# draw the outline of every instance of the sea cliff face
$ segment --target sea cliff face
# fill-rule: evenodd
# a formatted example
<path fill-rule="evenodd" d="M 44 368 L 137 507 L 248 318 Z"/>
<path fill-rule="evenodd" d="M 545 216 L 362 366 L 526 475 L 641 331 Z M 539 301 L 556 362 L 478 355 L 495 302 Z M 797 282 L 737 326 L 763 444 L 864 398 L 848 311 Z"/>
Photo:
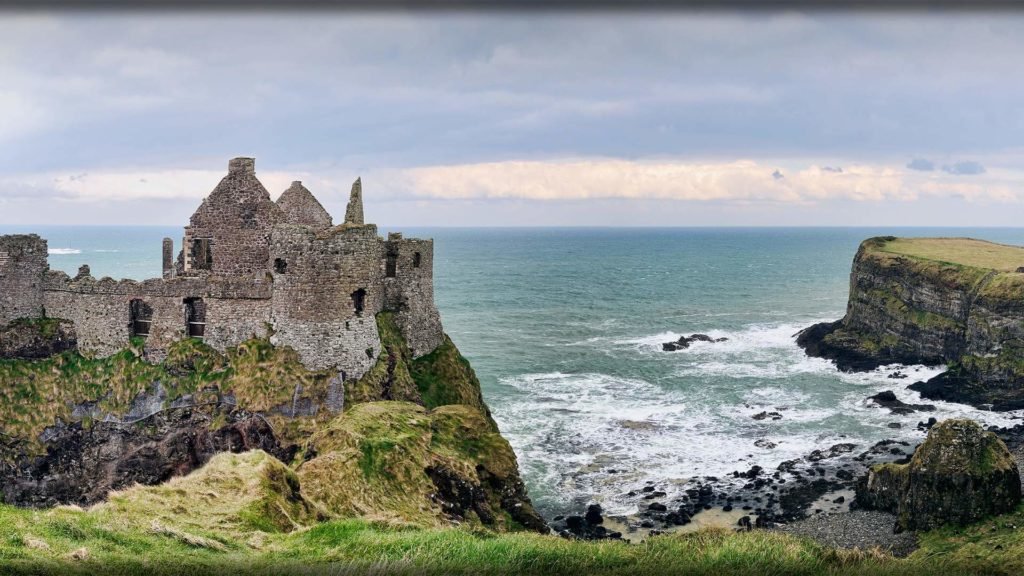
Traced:
<path fill-rule="evenodd" d="M 295 479 L 293 490 L 326 518 L 370 517 L 404 525 L 441 526 L 458 523 L 504 531 L 520 529 L 547 532 L 545 522 L 534 510 L 518 472 L 516 456 L 491 417 L 471 366 L 448 337 L 432 353 L 415 358 L 391 313 L 376 316 L 382 348 L 374 366 L 362 378 L 343 380 L 331 371 L 308 371 L 291 348 L 274 346 L 264 339 L 252 339 L 222 354 L 196 340 L 177 341 L 160 363 L 147 360 L 142 342 L 107 358 L 91 358 L 73 349 L 73 334 L 61 330 L 62 324 L 16 323 L 0 331 L 9 349 L 31 351 L 17 358 L 0 358 L 0 503 L 46 508 L 60 504 L 93 505 L 134 484 L 154 486 L 201 471 L 221 454 L 258 451 Z M 4 335 L 25 333 L 29 336 L 13 338 Z"/>
<path fill-rule="evenodd" d="M 862 371 L 891 363 L 949 365 L 949 371 L 931 381 L 914 385 L 927 398 L 991 405 L 997 411 L 1024 407 L 1024 274 L 1016 270 L 1024 265 L 1024 249 L 968 239 L 901 239 L 893 237 L 877 237 L 863 241 L 853 261 L 846 317 L 838 321 L 811 326 L 798 334 L 798 342 L 810 355 L 833 359 L 841 370 Z"/>

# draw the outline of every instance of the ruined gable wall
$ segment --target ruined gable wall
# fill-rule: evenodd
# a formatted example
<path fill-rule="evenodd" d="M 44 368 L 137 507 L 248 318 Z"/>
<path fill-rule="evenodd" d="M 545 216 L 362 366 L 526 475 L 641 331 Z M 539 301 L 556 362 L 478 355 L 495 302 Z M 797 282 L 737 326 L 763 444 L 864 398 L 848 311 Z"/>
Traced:
<path fill-rule="evenodd" d="M 218 275 L 247 275 L 258 274 L 266 269 L 270 233 L 274 225 L 284 222 L 285 218 L 279 207 L 271 200 L 268 192 L 255 176 L 253 160 L 248 158 L 235 158 L 229 164 L 229 172 L 205 200 L 190 219 L 190 225 L 186 228 L 183 248 L 185 274 L 203 274 L 207 272 L 193 268 L 193 239 L 212 238 L 212 267 L 207 273 Z"/>
<path fill-rule="evenodd" d="M 48 316 L 74 321 L 80 350 L 102 356 L 113 354 L 128 345 L 130 334 L 130 301 L 137 298 L 143 300 L 152 310 L 152 323 L 146 343 L 147 352 L 160 353 L 173 342 L 186 336 L 185 298 L 201 297 L 206 305 L 207 328 L 204 341 L 221 352 L 254 336 L 266 336 L 270 313 L 270 285 L 234 280 L 197 278 L 153 279 L 139 282 L 106 278 L 97 280 L 89 276 L 73 279 L 63 272 L 49 272 L 45 279 L 44 301 Z"/>
<path fill-rule="evenodd" d="M 295 181 L 281 196 L 277 201 L 287 223 L 311 226 L 319 230 L 329 228 L 334 224 L 330 215 L 309 190 L 302 185 L 300 181 Z"/>
<path fill-rule="evenodd" d="M 274 228 L 271 247 L 271 266 L 274 271 L 273 320 L 275 334 L 272 340 L 275 344 L 289 345 L 297 350 L 304 364 L 315 369 L 334 367 L 345 371 L 347 378 L 358 378 L 372 366 L 380 352 L 380 342 L 375 316 L 383 307 L 382 267 L 383 245 L 375 226 L 339 227 L 318 233 L 308 227 L 281 225 Z M 352 294 L 360 289 L 365 290 L 364 309 L 360 314 L 355 311 Z"/>
<path fill-rule="evenodd" d="M 48 268 L 47 242 L 36 234 L 0 236 L 0 327 L 18 318 L 36 318 L 43 315 L 43 295 L 42 290 L 43 276 Z"/>
<path fill-rule="evenodd" d="M 385 309 L 395 311 L 395 319 L 409 345 L 415 358 L 429 353 L 442 343 L 444 335 L 439 313 L 434 302 L 433 273 L 433 240 L 403 239 L 400 234 L 390 234 L 384 251 L 391 254 L 395 264 L 394 277 L 384 278 L 385 296 Z"/>

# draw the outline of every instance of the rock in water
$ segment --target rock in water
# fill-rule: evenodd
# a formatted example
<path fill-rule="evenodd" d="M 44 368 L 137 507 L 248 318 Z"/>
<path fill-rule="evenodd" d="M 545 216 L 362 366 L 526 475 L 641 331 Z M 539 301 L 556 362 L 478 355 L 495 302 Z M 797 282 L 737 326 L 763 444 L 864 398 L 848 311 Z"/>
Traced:
<path fill-rule="evenodd" d="M 995 434 L 985 431 L 972 420 L 954 419 L 935 424 L 908 464 L 886 464 L 874 467 L 857 489 L 857 502 L 860 507 L 898 512 L 900 528 L 925 531 L 945 524 L 965 525 L 990 516 L 1014 510 L 1021 501 L 1021 482 L 1017 465 L 1006 446 Z"/>
<path fill-rule="evenodd" d="M 714 338 L 705 334 L 696 333 L 689 336 L 681 336 L 678 340 L 664 343 L 662 345 L 662 351 L 676 351 L 688 348 L 692 342 L 701 342 L 718 343 L 727 341 L 729 339 L 724 337 Z"/>

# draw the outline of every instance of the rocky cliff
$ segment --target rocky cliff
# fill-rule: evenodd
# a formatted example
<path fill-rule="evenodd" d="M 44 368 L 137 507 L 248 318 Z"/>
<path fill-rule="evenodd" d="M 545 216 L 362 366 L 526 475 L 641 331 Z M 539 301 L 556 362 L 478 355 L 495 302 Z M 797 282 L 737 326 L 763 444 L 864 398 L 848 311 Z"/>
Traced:
<path fill-rule="evenodd" d="M 16 334 L 4 341 L 22 357 L 0 359 L 0 501 L 23 506 L 88 505 L 105 500 L 113 492 L 136 484 L 158 485 L 201 469 L 220 453 L 258 450 L 295 480 L 294 491 L 311 504 L 322 517 L 367 517 L 414 525 L 442 525 L 455 522 L 494 528 L 547 531 L 543 520 L 535 513 L 519 476 L 515 454 L 491 418 L 472 369 L 448 337 L 433 353 L 414 359 L 390 312 L 376 317 L 383 347 L 373 367 L 362 378 L 342 381 L 336 373 L 305 369 L 294 350 L 254 338 L 222 354 L 192 338 L 176 342 L 159 363 L 145 358 L 141 342 L 107 358 L 91 358 L 73 350 L 74 338 L 57 322 L 9 325 L 0 335 Z"/>
<path fill-rule="evenodd" d="M 1024 248 L 960 238 L 916 238 L 877 237 L 863 241 L 853 261 L 847 314 L 839 321 L 811 326 L 798 334 L 798 342 L 810 355 L 833 359 L 841 370 L 861 371 L 892 363 L 948 365 L 950 370 L 929 382 L 913 385 L 927 398 L 965 402 L 977 405 L 990 404 L 996 411 L 1024 408 L 1024 272 Z"/>

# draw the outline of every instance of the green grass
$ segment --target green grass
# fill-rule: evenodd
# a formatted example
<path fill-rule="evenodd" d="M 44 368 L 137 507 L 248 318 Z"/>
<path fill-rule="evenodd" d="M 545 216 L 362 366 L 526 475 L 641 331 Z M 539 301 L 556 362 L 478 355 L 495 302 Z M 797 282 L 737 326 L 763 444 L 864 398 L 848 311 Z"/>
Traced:
<path fill-rule="evenodd" d="M 1019 267 L 1024 266 L 1024 247 L 1013 246 L 966 238 L 894 238 L 883 243 L 878 247 L 880 251 L 911 256 L 924 259 L 1004 272 L 1013 272 Z"/>
<path fill-rule="evenodd" d="M 591 543 L 571 542 L 556 537 L 522 533 L 498 535 L 458 528 L 426 529 L 397 529 L 359 520 L 332 521 L 288 533 L 254 533 L 221 536 L 217 540 L 162 526 L 137 529 L 130 522 L 101 510 L 84 512 L 67 509 L 39 512 L 0 507 L 0 573 L 23 574 L 272 574 L 289 573 L 314 574 L 380 573 L 419 574 L 680 574 L 786 574 L 863 573 L 862 568 L 878 569 L 870 573 L 897 573 L 902 562 L 870 554 L 837 553 L 810 542 L 775 533 L 757 532 L 742 534 L 714 531 L 654 538 L 637 546 L 618 542 Z M 85 549 L 88 560 L 74 560 L 72 553 Z"/>
<path fill-rule="evenodd" d="M 990 574 L 1021 574 L 1024 567 L 1024 509 L 967 528 L 938 530 L 921 535 L 922 548 L 906 559 L 897 559 L 875 551 L 837 551 L 804 539 L 766 531 L 739 533 L 716 529 L 655 537 L 635 545 L 618 542 L 587 543 L 528 533 L 497 534 L 460 528 L 400 529 L 361 520 L 335 520 L 285 532 L 252 531 L 219 535 L 216 539 L 161 525 L 141 528 L 130 519 L 99 508 L 87 512 L 68 508 L 40 512 L 0 506 L 0 574 L 286 574 L 620 574 L 661 576 L 671 574 L 861 575 Z M 87 560 L 76 560 L 70 555 L 84 549 Z"/>

